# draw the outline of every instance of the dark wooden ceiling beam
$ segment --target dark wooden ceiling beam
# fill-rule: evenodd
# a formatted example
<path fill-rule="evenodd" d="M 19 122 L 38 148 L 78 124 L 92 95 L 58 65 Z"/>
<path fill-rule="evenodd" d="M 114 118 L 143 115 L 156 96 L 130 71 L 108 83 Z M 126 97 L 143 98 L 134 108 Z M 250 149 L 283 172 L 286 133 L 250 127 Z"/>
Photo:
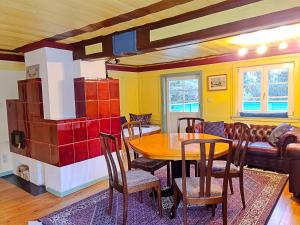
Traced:
<path fill-rule="evenodd" d="M 0 53 L 0 60 L 7 61 L 22 62 L 24 62 L 24 57 L 23 55 L 7 54 Z"/>
<path fill-rule="evenodd" d="M 300 53 L 300 48 L 299 43 L 291 43 L 287 49 L 281 50 L 277 47 L 273 47 L 269 48 L 265 54 L 259 55 L 257 54 L 256 50 L 249 51 L 247 55 L 243 56 L 239 56 L 236 52 L 221 55 L 217 55 L 208 57 L 197 58 L 180 61 L 176 61 L 163 63 L 143 65 L 144 66 L 112 65 L 108 65 L 108 70 L 124 71 L 129 72 L 145 72 L 170 69 L 179 68 L 198 66 L 205 65 L 220 63 L 231 62 L 243 60 L 255 59 L 258 58 L 269 57 L 281 55 L 295 54 Z"/>
<path fill-rule="evenodd" d="M 149 50 L 159 48 L 163 48 L 167 46 L 174 45 L 181 43 L 183 44 L 190 43 L 198 43 L 217 39 L 247 33 L 254 32 L 263 29 L 269 29 L 285 25 L 289 25 L 294 24 L 300 22 L 300 7 L 296 7 L 289 9 L 285 10 L 271 13 L 256 17 L 246 19 L 221 25 L 185 34 L 168 38 L 163 39 L 146 43 L 141 46 L 140 50 L 143 51 L 143 49 Z"/>
<path fill-rule="evenodd" d="M 149 52 L 155 50 L 155 49 L 151 47 L 150 36 L 150 30 L 182 22 L 201 17 L 224 11 L 231 9 L 258 2 L 263 0 L 245 0 L 241 1 L 233 0 L 227 0 L 222 2 L 215 4 L 199 9 L 192 11 L 176 16 L 159 21 L 151 23 L 136 27 L 134 27 L 108 35 L 89 39 L 80 42 L 74 43 L 74 52 L 76 52 L 73 59 L 89 59 L 105 57 L 113 57 L 113 51 L 107 48 L 103 52 L 90 55 L 85 55 L 84 50 L 85 46 L 98 43 L 108 39 L 112 40 L 112 36 L 118 33 L 131 31 L 136 30 L 137 32 L 137 49 L 141 52 Z M 170 44 L 166 44 L 164 47 L 175 44 L 174 43 Z"/>

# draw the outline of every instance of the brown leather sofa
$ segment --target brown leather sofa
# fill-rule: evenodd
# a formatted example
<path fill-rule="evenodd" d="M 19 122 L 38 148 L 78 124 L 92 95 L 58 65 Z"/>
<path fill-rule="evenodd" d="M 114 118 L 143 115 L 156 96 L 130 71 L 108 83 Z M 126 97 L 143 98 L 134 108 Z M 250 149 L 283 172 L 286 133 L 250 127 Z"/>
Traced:
<path fill-rule="evenodd" d="M 288 132 L 280 137 L 279 141 L 277 146 L 273 146 L 268 142 L 268 138 L 273 130 L 276 126 L 264 125 L 256 125 L 250 124 L 250 140 L 247 151 L 246 162 L 247 166 L 253 167 L 286 173 L 290 172 L 289 171 L 288 161 L 286 152 L 286 148 L 288 144 L 295 142 L 295 137 L 292 132 Z M 225 126 L 225 134 L 228 138 L 233 139 L 233 135 L 234 133 L 233 128 L 233 124 L 227 123 Z"/>
<path fill-rule="evenodd" d="M 293 132 L 295 140 L 294 141 L 295 143 L 288 144 L 286 150 L 287 153 L 287 157 L 289 161 L 289 191 L 293 193 L 294 193 L 295 196 L 299 197 L 300 195 L 300 134 L 294 133 Z"/>
<path fill-rule="evenodd" d="M 287 145 L 295 142 L 295 136 L 292 132 L 288 132 L 281 136 L 277 146 L 273 146 L 269 144 L 267 140 L 270 135 L 272 131 L 276 126 L 264 125 L 256 125 L 250 124 L 250 140 L 247 151 L 246 160 L 245 164 L 251 167 L 259 168 L 264 169 L 286 173 L 289 173 L 289 162 L 287 158 L 286 149 Z M 230 139 L 237 139 L 240 131 L 234 131 L 233 123 L 224 123 L 224 132 L 226 137 Z M 198 132 L 202 132 L 202 126 L 199 124 L 197 124 L 197 128 Z M 234 138 L 234 134 L 238 136 Z M 234 141 L 233 147 L 235 143 Z"/>

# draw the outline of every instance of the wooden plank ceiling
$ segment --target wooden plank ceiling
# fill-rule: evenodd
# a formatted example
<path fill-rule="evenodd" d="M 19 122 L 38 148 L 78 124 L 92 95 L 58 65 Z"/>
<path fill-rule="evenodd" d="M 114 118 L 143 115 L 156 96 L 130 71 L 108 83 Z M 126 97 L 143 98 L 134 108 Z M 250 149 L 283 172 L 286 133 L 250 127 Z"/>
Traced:
<path fill-rule="evenodd" d="M 151 0 L 144 1 L 140 0 L 88 0 L 84 1 L 78 0 L 54 0 L 50 1 L 42 0 L 0 0 L 0 53 L 7 53 L 14 50 L 16 55 L 17 50 L 26 45 L 43 40 L 50 40 L 65 44 L 70 44 L 89 39 L 110 34 L 159 21 L 220 3 L 233 2 L 233 0 Z M 151 64 L 163 63 L 237 52 L 237 50 L 245 45 L 232 41 L 235 37 L 227 37 L 200 43 L 153 51 L 139 55 L 122 57 L 121 64 L 139 66 Z M 195 20 L 194 24 L 190 23 L 195 30 L 199 25 L 203 30 L 207 26 L 220 26 L 224 24 L 241 20 L 247 18 L 251 18 L 251 11 L 258 16 L 287 9 L 300 6 L 300 0 L 288 0 L 277 2 L 277 0 L 257 0 L 256 3 L 244 5 L 241 10 L 237 8 L 209 15 L 203 17 L 203 24 L 199 23 Z M 176 26 L 170 26 L 170 31 L 179 33 Z M 161 35 L 168 37 L 168 34 Z M 230 19 L 227 17 L 230 13 Z M 295 40 L 300 37 L 294 37 Z"/>
<path fill-rule="evenodd" d="M 88 0 L 84 1 L 80 0 L 68 0 L 64 1 L 58 0 L 53 0 L 49 1 L 43 0 L 0 0 L 0 37 L 0 48 L 10 50 L 47 38 L 53 37 L 60 34 L 78 29 L 90 29 L 95 24 L 112 18 L 121 19 L 116 17 L 129 17 L 125 14 L 131 12 L 130 17 L 123 20 L 127 21 L 115 25 L 100 29 L 94 32 L 85 33 L 65 40 L 61 40 L 62 43 L 71 43 L 97 36 L 104 35 L 132 27 L 159 20 L 186 12 L 213 4 L 222 1 L 218 0 L 149 0 L 145 1 L 141 0 Z"/>

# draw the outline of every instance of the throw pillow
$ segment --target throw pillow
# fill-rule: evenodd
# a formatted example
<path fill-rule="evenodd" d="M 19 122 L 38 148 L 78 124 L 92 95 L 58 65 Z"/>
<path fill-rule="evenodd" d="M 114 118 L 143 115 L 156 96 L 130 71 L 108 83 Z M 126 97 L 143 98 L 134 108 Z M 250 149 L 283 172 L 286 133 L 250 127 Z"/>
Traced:
<path fill-rule="evenodd" d="M 225 139 L 224 128 L 224 121 L 219 121 L 215 122 L 205 122 L 203 123 L 204 127 L 203 128 L 203 133 L 209 134 L 221 137 L 224 137 Z"/>
<path fill-rule="evenodd" d="M 126 123 L 127 123 L 127 120 L 125 116 L 121 116 L 120 119 L 121 126 Z"/>
<path fill-rule="evenodd" d="M 140 121 L 141 123 L 141 125 L 150 125 L 151 121 L 151 119 L 152 113 L 146 114 L 142 114 L 138 115 L 130 113 L 129 112 L 130 117 L 130 121 Z"/>
<path fill-rule="evenodd" d="M 277 126 L 277 127 L 273 129 L 269 137 L 268 136 L 268 141 L 272 146 L 276 146 L 279 140 L 280 136 L 289 131 L 291 128 L 290 124 L 283 123 Z"/>

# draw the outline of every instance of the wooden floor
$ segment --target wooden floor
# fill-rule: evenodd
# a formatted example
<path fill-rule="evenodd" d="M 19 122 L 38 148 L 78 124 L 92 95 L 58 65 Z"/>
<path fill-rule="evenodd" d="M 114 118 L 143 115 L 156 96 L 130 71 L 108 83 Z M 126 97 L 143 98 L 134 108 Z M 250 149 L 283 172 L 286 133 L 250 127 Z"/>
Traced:
<path fill-rule="evenodd" d="M 104 181 L 96 184 L 92 186 L 63 198 L 58 198 L 51 194 L 47 193 L 35 197 L 0 178 L 0 225 L 18 225 L 27 224 L 27 221 L 34 220 L 73 203 L 96 193 L 108 187 L 106 181 Z M 289 192 L 287 183 L 269 221 L 268 225 L 300 225 L 300 201 L 293 198 Z"/>

